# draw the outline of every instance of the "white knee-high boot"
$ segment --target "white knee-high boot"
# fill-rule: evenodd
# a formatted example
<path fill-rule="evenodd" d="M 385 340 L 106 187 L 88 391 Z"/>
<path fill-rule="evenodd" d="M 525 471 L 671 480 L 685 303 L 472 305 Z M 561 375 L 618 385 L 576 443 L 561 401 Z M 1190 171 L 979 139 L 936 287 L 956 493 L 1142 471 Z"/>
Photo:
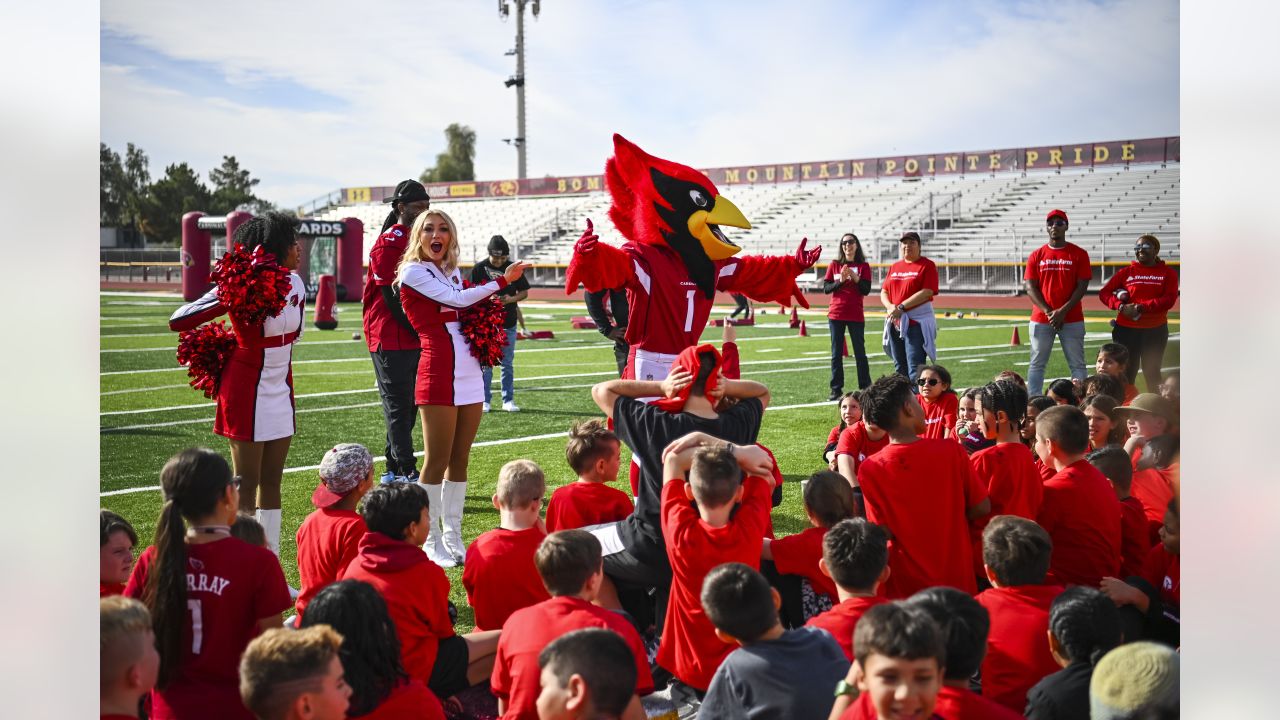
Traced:
<path fill-rule="evenodd" d="M 443 484 L 437 484 L 417 483 L 427 490 L 429 501 L 429 518 L 430 526 L 428 536 L 423 546 L 423 550 L 431 561 L 444 568 L 456 567 L 457 563 L 443 545 L 440 521 L 444 507 L 444 502 L 442 498 Z"/>
<path fill-rule="evenodd" d="M 459 565 L 465 560 L 466 548 L 461 536 L 461 524 L 466 496 L 467 481 L 457 482 L 446 480 L 443 484 L 443 503 L 444 507 L 443 522 L 443 546 Z"/>
<path fill-rule="evenodd" d="M 264 509 L 260 508 L 256 510 L 256 519 L 264 528 L 267 545 L 272 552 L 279 556 L 279 547 L 281 523 L 281 509 Z"/>

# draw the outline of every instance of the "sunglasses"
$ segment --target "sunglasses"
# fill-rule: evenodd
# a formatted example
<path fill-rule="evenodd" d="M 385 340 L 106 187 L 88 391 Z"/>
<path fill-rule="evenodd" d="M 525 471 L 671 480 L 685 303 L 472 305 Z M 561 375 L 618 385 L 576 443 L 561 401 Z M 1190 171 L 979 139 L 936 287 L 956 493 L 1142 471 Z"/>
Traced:
<path fill-rule="evenodd" d="M 229 485 L 238 490 L 240 489 L 242 480 L 241 476 L 236 475 L 231 478 Z"/>
<path fill-rule="evenodd" d="M 1139 243 L 1134 246 L 1134 251 L 1141 251 L 1145 250 L 1150 251 L 1154 250 L 1154 245 L 1147 243 Z"/>
<path fill-rule="evenodd" d="M 1050 221 L 1047 224 L 1048 227 L 1065 227 L 1068 225 L 1067 221 L 1061 220 L 1056 220 Z"/>
<path fill-rule="evenodd" d="M 847 246 L 852 245 L 856 245 L 858 241 L 854 240 L 850 240 L 852 241 L 843 241 L 842 240 L 841 245 L 845 245 Z"/>
<path fill-rule="evenodd" d="M 940 380 L 936 378 L 921 378 L 917 380 L 917 384 L 922 387 L 927 386 L 932 387 L 938 385 L 940 382 Z"/>

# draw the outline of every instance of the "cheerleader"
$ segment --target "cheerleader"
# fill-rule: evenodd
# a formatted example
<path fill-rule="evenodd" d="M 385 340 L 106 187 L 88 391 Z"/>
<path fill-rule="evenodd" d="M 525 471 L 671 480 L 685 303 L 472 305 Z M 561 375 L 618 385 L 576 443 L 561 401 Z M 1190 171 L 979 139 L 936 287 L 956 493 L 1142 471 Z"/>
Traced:
<path fill-rule="evenodd" d="M 229 439 L 234 473 L 241 478 L 240 509 L 255 515 L 266 531 L 269 548 L 278 555 L 281 520 L 281 479 L 295 425 L 291 366 L 292 348 L 302 332 L 305 298 L 305 284 L 296 272 L 289 273 L 291 282 L 282 311 L 258 325 L 247 326 L 232 317 L 237 346 L 219 379 L 214 433 Z M 293 272 L 299 264 L 298 219 L 278 212 L 270 212 L 246 222 L 235 231 L 233 242 L 253 252 L 260 247 L 283 267 Z M 229 312 L 216 287 L 194 302 L 181 307 L 170 319 L 170 330 L 181 331 L 191 329 Z"/>
<path fill-rule="evenodd" d="M 430 532 L 423 548 L 431 559 L 442 567 L 453 567 L 462 562 L 466 549 L 461 537 L 461 522 L 466 491 L 469 453 L 482 416 L 483 387 L 482 370 L 462 332 L 458 310 L 485 299 L 521 278 L 528 264 L 513 261 L 501 277 L 473 288 L 464 288 L 457 266 L 459 250 L 455 224 L 444 212 L 431 209 L 415 218 L 406 251 L 398 269 L 396 282 L 405 314 L 419 336 L 422 350 L 414 395 L 423 428 L 425 454 L 421 480 L 429 495 Z"/>

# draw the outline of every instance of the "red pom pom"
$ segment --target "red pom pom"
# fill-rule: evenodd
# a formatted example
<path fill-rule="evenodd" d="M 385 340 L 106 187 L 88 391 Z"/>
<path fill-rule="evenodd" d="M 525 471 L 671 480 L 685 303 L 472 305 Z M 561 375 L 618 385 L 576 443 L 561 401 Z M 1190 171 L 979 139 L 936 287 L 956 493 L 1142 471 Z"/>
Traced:
<path fill-rule="evenodd" d="M 507 336 L 503 328 L 506 312 L 502 303 L 496 295 L 492 295 L 468 307 L 459 310 L 460 328 L 464 337 L 468 342 L 471 353 L 482 367 L 493 367 L 501 362 L 504 347 L 508 344 Z M 472 287 L 472 283 L 464 281 L 464 287 Z"/>
<path fill-rule="evenodd" d="M 179 364 L 187 367 L 191 386 L 202 391 L 207 398 L 214 398 L 217 394 L 221 374 L 237 345 L 234 333 L 227 329 L 223 321 L 211 323 L 180 333 L 177 351 L 177 359 Z"/>
<path fill-rule="evenodd" d="M 274 256 L 259 245 L 251 254 L 241 244 L 236 244 L 233 249 L 218 260 L 210 274 L 210 279 L 218 285 L 218 300 L 228 308 L 228 313 L 236 323 L 247 325 L 258 325 L 266 319 L 280 313 L 285 306 L 287 296 L 291 288 L 291 271 L 279 265 Z"/>

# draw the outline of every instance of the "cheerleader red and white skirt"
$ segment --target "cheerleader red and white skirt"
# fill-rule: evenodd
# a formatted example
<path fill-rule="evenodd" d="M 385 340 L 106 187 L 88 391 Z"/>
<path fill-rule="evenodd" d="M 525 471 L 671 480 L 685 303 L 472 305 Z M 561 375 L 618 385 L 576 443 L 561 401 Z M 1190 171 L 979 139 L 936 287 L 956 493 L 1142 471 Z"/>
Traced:
<path fill-rule="evenodd" d="M 460 406 L 483 402 L 483 379 L 480 365 L 470 351 L 470 346 L 462 334 L 459 321 L 452 321 L 430 326 L 428 333 L 420 335 L 422 352 L 419 362 L 415 391 L 415 405 L 443 405 Z"/>

